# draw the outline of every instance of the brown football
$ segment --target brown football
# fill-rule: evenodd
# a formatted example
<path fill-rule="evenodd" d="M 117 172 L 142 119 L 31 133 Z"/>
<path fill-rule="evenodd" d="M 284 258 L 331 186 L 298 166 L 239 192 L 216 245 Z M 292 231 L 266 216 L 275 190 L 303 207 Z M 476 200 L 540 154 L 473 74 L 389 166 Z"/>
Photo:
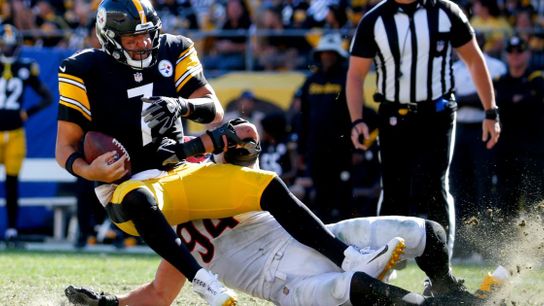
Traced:
<path fill-rule="evenodd" d="M 130 157 L 128 153 L 122 144 L 116 139 L 110 136 L 100 132 L 94 131 L 89 131 L 84 135 L 83 149 L 85 160 L 90 163 L 99 156 L 105 153 L 112 151 L 116 151 L 116 155 L 113 160 L 109 161 L 112 163 L 119 159 L 122 155 L 127 155 L 128 157 L 125 163 L 125 169 L 128 169 L 128 174 L 121 181 L 125 180 L 130 178 L 131 172 L 131 164 Z"/>

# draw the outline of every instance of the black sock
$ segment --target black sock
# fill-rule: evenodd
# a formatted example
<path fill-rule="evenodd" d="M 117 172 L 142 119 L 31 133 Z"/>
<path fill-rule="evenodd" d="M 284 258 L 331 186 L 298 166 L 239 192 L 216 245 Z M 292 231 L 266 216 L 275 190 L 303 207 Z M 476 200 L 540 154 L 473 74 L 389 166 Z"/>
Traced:
<path fill-rule="evenodd" d="M 7 222 L 7 228 L 12 228 L 17 229 L 18 207 L 18 201 L 19 195 L 18 189 L 19 181 L 17 176 L 6 175 L 5 185 L 6 197 Z"/>
<path fill-rule="evenodd" d="M 197 272 L 201 267 L 178 237 L 167 221 L 157 205 L 154 196 L 144 189 L 137 189 L 128 193 L 124 198 L 121 204 L 125 213 L 134 223 L 137 231 L 150 248 L 180 271 L 189 281 L 193 280 Z M 176 241 L 180 241 L 179 245 Z"/>
<path fill-rule="evenodd" d="M 331 232 L 327 230 L 322 222 L 299 200 L 292 194 L 284 183 L 276 176 L 266 188 L 262 195 L 260 204 L 262 209 L 271 213 L 284 229 L 298 241 L 318 251 L 327 257 L 340 267 L 344 259 L 344 251 L 348 246 L 334 237 Z"/>
<path fill-rule="evenodd" d="M 420 305 L 421 302 L 403 300 L 410 292 L 402 288 L 387 284 L 369 276 L 362 272 L 355 272 L 352 278 L 350 289 L 350 300 L 353 306 L 380 305 L 393 305 L 397 306 L 406 305 Z"/>
<path fill-rule="evenodd" d="M 423 254 L 415 259 L 418 265 L 427 275 L 431 279 L 432 283 L 439 282 L 445 279 L 451 278 L 450 272 L 448 250 L 446 240 L 446 233 L 443 227 L 437 222 L 427 220 L 425 221 L 426 235 L 426 245 Z"/>

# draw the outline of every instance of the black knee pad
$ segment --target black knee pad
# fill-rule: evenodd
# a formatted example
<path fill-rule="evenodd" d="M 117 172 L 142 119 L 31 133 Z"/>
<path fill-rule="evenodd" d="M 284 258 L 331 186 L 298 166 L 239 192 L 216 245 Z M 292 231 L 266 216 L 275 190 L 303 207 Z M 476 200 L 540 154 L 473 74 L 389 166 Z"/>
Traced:
<path fill-rule="evenodd" d="M 159 210 L 158 206 L 154 197 L 152 193 L 147 190 L 142 188 L 138 188 L 127 193 L 124 197 L 121 203 L 121 207 L 122 211 L 127 218 L 132 219 L 137 219 L 144 218 L 151 213 Z"/>

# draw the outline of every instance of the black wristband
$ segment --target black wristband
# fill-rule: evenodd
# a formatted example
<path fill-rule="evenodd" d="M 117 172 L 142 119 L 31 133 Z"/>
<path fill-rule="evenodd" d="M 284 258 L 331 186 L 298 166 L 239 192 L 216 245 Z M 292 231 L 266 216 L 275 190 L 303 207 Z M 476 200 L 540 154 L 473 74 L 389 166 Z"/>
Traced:
<path fill-rule="evenodd" d="M 180 160 L 189 157 L 197 155 L 206 153 L 204 145 L 200 137 L 197 137 L 187 142 L 180 144 L 181 148 L 182 148 L 182 152 L 176 152 L 176 154 Z M 181 156 L 179 155 L 183 154 L 186 156 Z"/>
<path fill-rule="evenodd" d="M 361 118 L 359 118 L 352 122 L 351 127 L 352 129 L 357 125 L 360 123 L 364 123 L 364 120 Z"/>
<path fill-rule="evenodd" d="M 65 163 L 65 169 L 71 174 L 76 177 L 81 177 L 73 171 L 73 165 L 76 159 L 81 158 L 85 157 L 84 156 L 81 152 L 77 151 L 75 151 L 68 157 Z"/>
<path fill-rule="evenodd" d="M 485 111 L 485 119 L 498 121 L 499 119 L 499 113 L 498 108 L 494 107 L 496 108 L 492 108 Z"/>

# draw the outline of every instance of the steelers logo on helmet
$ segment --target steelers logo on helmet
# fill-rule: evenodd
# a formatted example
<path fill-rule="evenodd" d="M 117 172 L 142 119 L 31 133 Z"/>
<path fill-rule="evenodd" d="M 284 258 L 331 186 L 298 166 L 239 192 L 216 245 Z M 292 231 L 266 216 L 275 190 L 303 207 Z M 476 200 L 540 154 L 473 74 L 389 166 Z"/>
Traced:
<path fill-rule="evenodd" d="M 156 63 L 159 45 L 159 41 L 160 31 L 162 24 L 155 10 L 148 0 L 104 0 L 100 3 L 97 13 L 96 23 L 97 35 L 103 50 L 109 54 L 117 61 L 134 69 L 141 70 L 152 66 Z M 150 46 L 127 49 L 122 43 L 122 37 L 135 37 L 142 35 L 151 41 Z"/>

